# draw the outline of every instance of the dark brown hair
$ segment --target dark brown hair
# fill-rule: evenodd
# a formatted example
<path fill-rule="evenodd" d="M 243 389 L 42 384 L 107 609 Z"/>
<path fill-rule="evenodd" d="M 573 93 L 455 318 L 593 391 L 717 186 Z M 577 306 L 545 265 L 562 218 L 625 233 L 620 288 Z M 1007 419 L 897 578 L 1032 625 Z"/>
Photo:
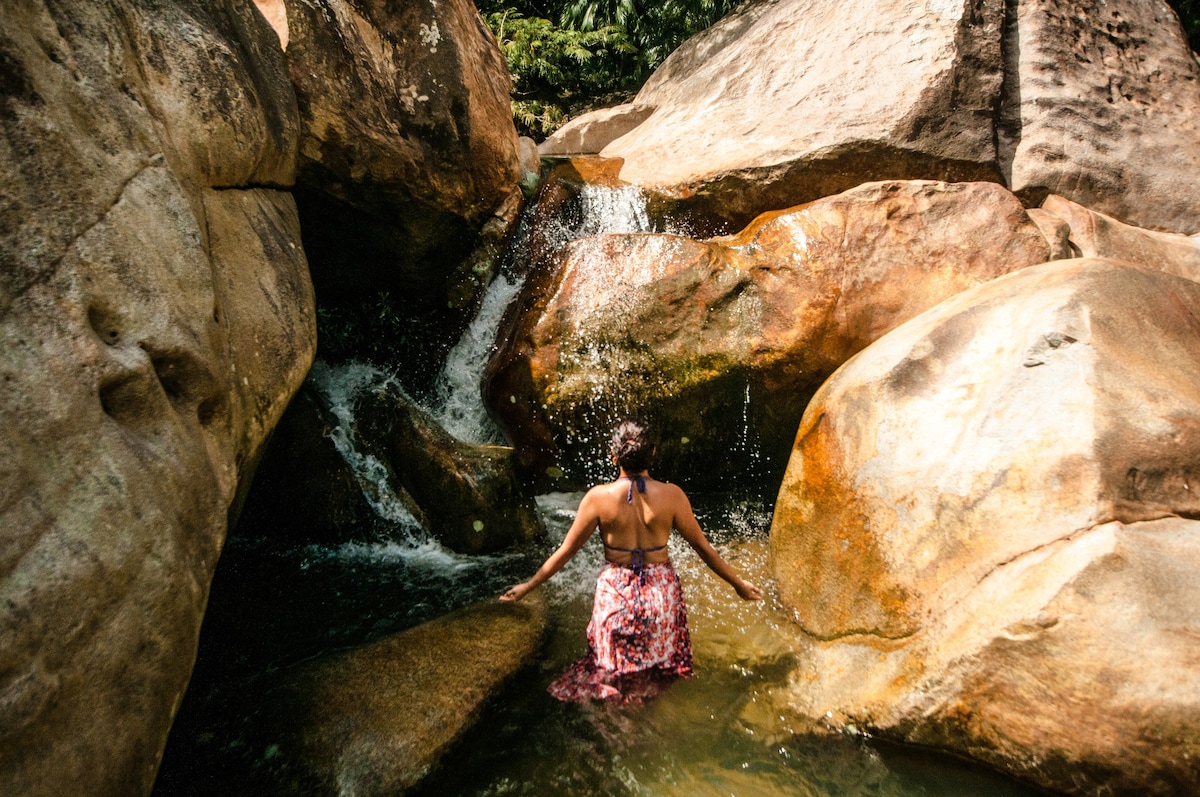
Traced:
<path fill-rule="evenodd" d="M 612 456 L 616 458 L 618 465 L 628 473 L 633 474 L 647 470 L 653 460 L 656 446 L 646 428 L 636 421 L 626 420 L 617 426 L 613 433 L 610 450 Z"/>

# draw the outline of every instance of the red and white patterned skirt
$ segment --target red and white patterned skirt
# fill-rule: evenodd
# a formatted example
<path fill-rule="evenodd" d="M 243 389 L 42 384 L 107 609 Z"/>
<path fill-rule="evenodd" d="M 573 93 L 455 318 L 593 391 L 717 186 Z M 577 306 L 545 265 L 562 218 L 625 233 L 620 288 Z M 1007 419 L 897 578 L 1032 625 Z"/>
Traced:
<path fill-rule="evenodd" d="M 679 677 L 690 678 L 693 673 L 692 649 L 687 624 L 687 612 L 680 581 L 670 562 L 643 565 L 641 573 L 627 566 L 606 562 L 598 577 L 592 617 L 587 630 L 589 652 L 570 666 L 565 673 L 548 687 L 549 694 L 561 700 L 616 699 L 622 702 L 638 702 L 656 694 Z"/>

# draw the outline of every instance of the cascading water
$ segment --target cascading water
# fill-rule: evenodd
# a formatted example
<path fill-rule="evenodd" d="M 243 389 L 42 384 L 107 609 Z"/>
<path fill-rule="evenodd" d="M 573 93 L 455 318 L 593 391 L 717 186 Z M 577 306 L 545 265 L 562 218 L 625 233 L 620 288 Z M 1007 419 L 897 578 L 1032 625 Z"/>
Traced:
<path fill-rule="evenodd" d="M 459 342 L 452 349 L 437 379 L 427 408 L 443 428 L 460 440 L 473 443 L 496 444 L 504 442 L 502 434 L 491 419 L 482 398 L 481 383 L 490 356 L 494 353 L 497 330 L 509 305 L 519 293 L 525 280 L 501 270 L 486 291 L 478 313 Z M 634 185 L 611 187 L 587 185 L 580 190 L 580 216 L 570 221 L 561 217 L 552 222 L 553 228 L 542 237 L 550 247 L 561 247 L 574 240 L 603 234 L 652 232 L 653 228 L 642 190 Z M 519 231 L 513 249 L 525 246 L 526 237 Z M 527 224 L 532 214 L 532 207 L 523 217 L 523 226 Z M 602 264 L 597 264 L 597 271 L 602 271 Z"/>
<path fill-rule="evenodd" d="M 493 280 L 485 294 L 478 313 L 461 340 L 452 348 L 434 386 L 431 413 L 442 427 L 457 438 L 466 442 L 486 444 L 503 444 L 503 435 L 490 418 L 482 399 L 481 384 L 485 368 L 494 349 L 497 329 L 509 304 L 519 292 L 524 280 L 501 273 Z"/>
<path fill-rule="evenodd" d="M 397 384 L 394 377 L 369 364 L 354 362 L 338 367 L 332 367 L 321 361 L 315 361 L 307 382 L 322 398 L 326 407 L 337 420 L 329 435 L 337 451 L 350 468 L 366 500 L 378 516 L 397 530 L 400 541 L 418 544 L 430 542 L 428 535 L 389 483 L 387 467 L 374 456 L 361 450 L 354 431 L 353 402 L 358 392 Z"/>

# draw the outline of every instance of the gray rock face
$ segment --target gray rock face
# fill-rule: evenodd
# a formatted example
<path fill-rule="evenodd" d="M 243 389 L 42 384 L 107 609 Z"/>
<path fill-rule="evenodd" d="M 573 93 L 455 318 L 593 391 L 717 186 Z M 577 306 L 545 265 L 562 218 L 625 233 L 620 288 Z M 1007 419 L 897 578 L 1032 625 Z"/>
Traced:
<path fill-rule="evenodd" d="M 862 182 L 887 179 L 1003 180 L 1031 206 L 1053 192 L 1132 224 L 1190 234 L 1200 229 L 1194 209 L 1200 204 L 1200 68 L 1167 4 L 1132 0 L 878 0 L 848 4 L 832 0 L 752 2 L 680 47 L 647 82 L 633 104 L 654 111 L 641 125 L 602 149 L 602 156 L 625 159 L 620 179 L 655 189 L 712 221 L 739 227 L 758 214 L 838 193 Z"/>
<path fill-rule="evenodd" d="M 1032 203 L 1051 192 L 1135 226 L 1189 234 L 1200 232 L 1198 176 L 1200 172 L 1200 69 L 1174 14 L 1165 2 L 1134 0 L 1020 0 L 1005 33 L 1006 77 L 998 127 L 999 156 L 1009 187 Z"/>
<path fill-rule="evenodd" d="M 4 86 L 0 107 L 0 349 L 0 640 L 0 793 L 26 795 L 131 795 L 149 792 L 171 719 L 188 680 L 211 574 L 225 534 L 227 513 L 267 434 L 306 374 L 315 347 L 313 299 L 293 199 L 279 188 L 292 182 L 298 132 L 296 107 L 273 35 L 251 5 L 221 2 L 51 4 L 28 2 L 0 7 L 0 49 Z"/>
<path fill-rule="evenodd" d="M 287 60 L 298 99 L 302 133 L 297 182 L 307 230 L 319 231 L 319 247 L 309 251 L 321 300 L 387 291 L 418 307 L 444 308 L 450 273 L 470 253 L 476 233 L 516 187 L 519 179 L 518 137 L 511 116 L 508 72 L 498 47 L 470 0 L 421 1 L 399 5 L 381 0 L 286 0 L 288 32 Z"/>
<path fill-rule="evenodd" d="M 602 156 L 625 159 L 620 179 L 683 196 L 693 211 L 716 216 L 740 226 L 761 212 L 786 207 L 844 191 L 860 183 L 882 179 L 999 180 L 991 121 L 1003 76 L 1001 46 L 1004 2 L 988 0 L 964 8 L 964 3 L 876 0 L 862 3 L 818 2 L 762 2 L 749 4 L 679 48 L 648 81 L 634 102 L 655 111 L 642 125 L 603 149 Z"/>
<path fill-rule="evenodd" d="M 791 695 L 793 709 L 815 721 L 869 728 L 880 735 L 966 754 L 1064 793 L 1177 794 L 1197 790 L 1200 778 L 1192 762 L 1200 752 L 1200 708 L 1193 689 L 1199 592 L 1191 575 L 1200 564 L 1200 502 L 1193 487 L 1200 472 L 1199 283 L 1102 258 L 1037 265 L 963 292 L 891 332 L 849 361 L 822 387 L 805 412 L 771 526 L 772 559 L 782 594 L 807 638 Z"/>

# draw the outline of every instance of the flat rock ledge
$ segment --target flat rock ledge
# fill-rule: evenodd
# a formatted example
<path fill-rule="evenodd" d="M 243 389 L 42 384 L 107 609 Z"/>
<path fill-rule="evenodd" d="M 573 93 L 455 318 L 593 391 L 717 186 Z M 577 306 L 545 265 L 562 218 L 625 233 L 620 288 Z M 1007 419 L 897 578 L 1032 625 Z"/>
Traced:
<path fill-rule="evenodd" d="M 267 698 L 275 732 L 269 746 L 275 779 L 269 786 L 276 794 L 392 796 L 405 792 L 425 776 L 512 674 L 518 671 L 540 647 L 545 626 L 545 606 L 536 595 L 518 604 L 481 603 L 356 649 L 300 665 L 277 686 Z"/>

